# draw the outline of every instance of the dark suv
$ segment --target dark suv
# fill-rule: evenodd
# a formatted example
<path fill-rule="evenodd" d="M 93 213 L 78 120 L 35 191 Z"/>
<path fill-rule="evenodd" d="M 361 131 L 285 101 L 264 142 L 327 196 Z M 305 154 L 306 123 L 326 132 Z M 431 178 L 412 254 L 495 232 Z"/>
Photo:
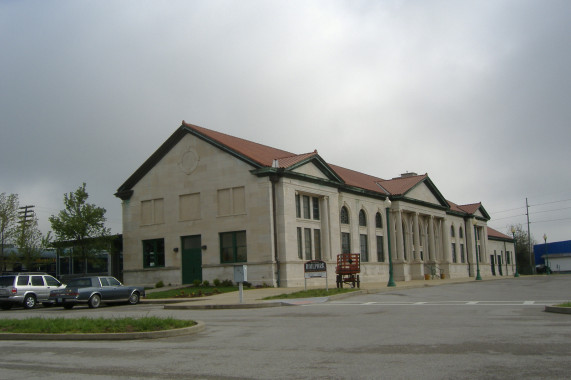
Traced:
<path fill-rule="evenodd" d="M 0 307 L 5 310 L 9 310 L 14 305 L 18 305 L 28 309 L 35 307 L 37 303 L 41 302 L 46 306 L 50 306 L 54 303 L 48 299 L 50 291 L 64 286 L 62 283 L 52 276 L 45 273 L 14 273 L 12 274 L 4 274 L 0 276 Z"/>

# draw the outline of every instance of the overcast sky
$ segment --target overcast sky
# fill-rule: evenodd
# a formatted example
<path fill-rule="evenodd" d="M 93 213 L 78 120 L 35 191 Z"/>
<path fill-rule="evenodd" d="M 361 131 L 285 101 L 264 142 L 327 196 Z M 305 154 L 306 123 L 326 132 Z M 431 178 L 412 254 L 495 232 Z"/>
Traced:
<path fill-rule="evenodd" d="M 0 192 L 19 194 L 20 205 L 34 204 L 43 232 L 50 230 L 48 217 L 63 208 L 63 195 L 86 182 L 90 202 L 106 208 L 109 226 L 114 233 L 121 233 L 121 202 L 112 194 L 181 124 L 181 120 L 296 153 L 317 150 L 327 162 L 388 179 L 406 172 L 427 173 L 445 198 L 459 204 L 481 202 L 492 218 L 488 225 L 506 233 L 508 224 L 526 223 L 525 202 L 528 197 L 532 236 L 540 242 L 545 232 L 549 241 L 571 240 L 571 94 L 571 0 L 409 1 L 46 1 L 0 0 Z"/>

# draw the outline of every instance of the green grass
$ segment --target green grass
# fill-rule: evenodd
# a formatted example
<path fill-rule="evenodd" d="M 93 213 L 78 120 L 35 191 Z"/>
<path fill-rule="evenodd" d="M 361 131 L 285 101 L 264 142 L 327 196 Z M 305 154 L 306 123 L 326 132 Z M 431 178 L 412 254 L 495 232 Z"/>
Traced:
<path fill-rule="evenodd" d="M 571 300 L 570 302 L 567 302 L 557 305 L 554 306 L 563 307 L 567 307 L 571 308 Z"/>
<path fill-rule="evenodd" d="M 359 290 L 358 288 L 333 288 L 328 291 L 325 289 L 313 289 L 284 294 L 268 297 L 263 298 L 264 300 L 275 299 L 283 299 L 304 298 L 321 297 L 325 297 L 334 295 L 339 294 L 351 292 Z"/>
<path fill-rule="evenodd" d="M 180 298 L 189 298 L 206 296 L 223 293 L 229 292 L 238 291 L 238 287 L 234 286 L 228 287 L 215 287 L 207 286 L 209 287 L 201 286 L 196 287 L 194 286 L 186 287 L 155 292 L 147 292 L 145 299 L 157 299 Z"/>
<path fill-rule="evenodd" d="M 20 320 L 14 319 L 4 319 L 0 320 L 0 333 L 35 333 L 58 334 L 89 333 L 114 333 L 137 332 L 146 332 L 157 331 L 189 327 L 195 325 L 196 321 L 186 320 L 178 320 L 171 318 L 143 317 L 141 318 L 115 318 L 111 319 L 99 318 L 94 319 L 85 317 L 76 319 L 56 318 L 48 318 L 35 317 Z"/>

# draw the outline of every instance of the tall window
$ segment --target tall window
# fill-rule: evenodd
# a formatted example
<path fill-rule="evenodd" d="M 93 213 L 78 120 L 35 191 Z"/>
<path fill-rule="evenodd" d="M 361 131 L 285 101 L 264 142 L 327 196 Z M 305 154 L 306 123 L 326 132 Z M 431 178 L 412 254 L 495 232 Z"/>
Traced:
<path fill-rule="evenodd" d="M 463 235 L 463 230 L 461 226 L 459 229 L 459 238 L 463 239 L 461 238 L 465 237 Z"/>
<path fill-rule="evenodd" d="M 319 220 L 320 218 L 319 199 L 318 197 L 312 197 L 312 203 L 313 219 L 315 220 Z"/>
<path fill-rule="evenodd" d="M 311 229 L 309 228 L 304 228 L 304 232 L 305 252 L 305 259 L 308 260 L 312 260 L 312 242 Z"/>
<path fill-rule="evenodd" d="M 297 227 L 297 233 L 298 251 L 298 257 L 299 259 L 303 259 L 303 246 L 302 229 L 301 227 Z"/>
<path fill-rule="evenodd" d="M 367 225 L 366 215 L 364 211 L 365 210 L 360 210 L 359 215 L 359 226 L 361 226 L 363 227 Z"/>
<path fill-rule="evenodd" d="M 314 246 L 315 258 L 316 260 L 320 260 L 322 258 L 321 251 L 321 236 L 320 231 L 319 229 L 315 229 L 314 232 Z"/>
<path fill-rule="evenodd" d="M 296 216 L 297 218 L 301 218 L 301 204 L 300 195 L 298 194 L 295 195 L 296 212 Z"/>
<path fill-rule="evenodd" d="M 349 224 L 349 214 L 347 208 L 344 206 L 341 208 L 340 217 L 341 224 Z"/>
<path fill-rule="evenodd" d="M 143 268 L 165 267 L 164 245 L 164 239 L 159 239 L 143 240 Z"/>
<path fill-rule="evenodd" d="M 461 263 L 465 263 L 465 257 L 464 244 L 460 244 L 460 251 Z"/>
<path fill-rule="evenodd" d="M 377 244 L 377 261 L 380 262 L 384 262 L 385 260 L 384 249 L 383 240 L 383 236 L 376 236 Z"/>
<path fill-rule="evenodd" d="M 306 195 L 304 195 L 302 196 L 303 204 L 302 202 L 303 210 L 303 218 L 306 219 L 310 219 L 310 197 Z"/>
<path fill-rule="evenodd" d="M 453 263 L 457 263 L 457 258 L 456 247 L 456 243 L 451 243 L 452 257 L 452 261 Z"/>
<path fill-rule="evenodd" d="M 361 234 L 360 237 L 360 247 L 361 257 L 361 261 L 365 262 L 369 262 L 368 255 L 368 236 L 365 234 Z"/>
<path fill-rule="evenodd" d="M 341 235 L 341 247 L 342 253 L 351 253 L 350 234 L 345 232 L 342 232 Z"/>
<path fill-rule="evenodd" d="M 506 262 L 507 264 L 511 264 L 511 253 L 510 251 L 506 251 Z"/>
<path fill-rule="evenodd" d="M 247 262 L 247 254 L 246 231 L 238 231 L 232 232 L 220 233 L 221 263 Z"/>
<path fill-rule="evenodd" d="M 384 227 L 383 226 L 382 217 L 380 212 L 377 212 L 375 218 L 376 228 L 380 229 Z"/>
<path fill-rule="evenodd" d="M 455 233 L 454 226 L 451 226 L 450 231 L 450 235 L 451 237 L 455 237 Z"/>

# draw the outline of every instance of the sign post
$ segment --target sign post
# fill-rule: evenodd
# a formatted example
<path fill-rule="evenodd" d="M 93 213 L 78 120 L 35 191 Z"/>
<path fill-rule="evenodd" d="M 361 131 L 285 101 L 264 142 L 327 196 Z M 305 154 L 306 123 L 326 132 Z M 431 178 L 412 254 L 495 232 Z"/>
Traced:
<path fill-rule="evenodd" d="M 328 284 L 326 262 L 319 260 L 312 260 L 304 263 L 304 289 L 307 290 L 307 278 L 325 278 L 326 282 L 326 291 L 328 291 Z"/>
<path fill-rule="evenodd" d="M 247 279 L 247 265 L 238 265 L 234 266 L 234 281 L 238 283 L 239 287 L 239 301 L 241 305 L 243 302 L 243 282 L 248 280 Z"/>

